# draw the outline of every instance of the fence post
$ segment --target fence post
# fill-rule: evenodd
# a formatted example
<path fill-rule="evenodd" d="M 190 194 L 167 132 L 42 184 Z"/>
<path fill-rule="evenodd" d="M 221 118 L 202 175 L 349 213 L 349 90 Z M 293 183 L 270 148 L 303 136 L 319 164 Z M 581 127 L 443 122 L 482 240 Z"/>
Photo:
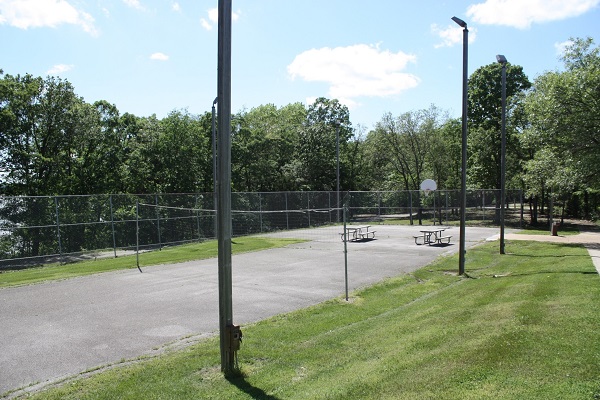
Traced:
<path fill-rule="evenodd" d="M 60 259 L 60 263 L 63 263 L 62 247 L 60 229 L 59 212 L 58 197 L 56 196 L 54 197 L 55 205 L 56 223 L 57 235 L 59 251 Z"/>
<path fill-rule="evenodd" d="M 332 221 L 332 215 L 331 208 L 332 210 L 331 203 L 331 193 L 329 190 L 328 195 L 328 207 L 330 211 L 329 214 L 329 222 L 331 225 Z M 338 219 L 339 221 L 339 218 Z"/>
<path fill-rule="evenodd" d="M 523 189 L 520 189 L 520 207 L 521 205 L 520 214 L 520 228 L 521 230 L 523 226 L 524 214 L 524 202 L 523 193 Z"/>
<path fill-rule="evenodd" d="M 286 219 L 286 226 L 289 231 L 289 220 L 288 203 L 288 192 L 285 192 L 285 201 Z"/>
<path fill-rule="evenodd" d="M 409 199 L 410 203 L 409 207 L 409 211 L 410 225 L 413 225 L 413 215 L 412 198 L 412 191 L 409 190 Z"/>
<path fill-rule="evenodd" d="M 481 190 L 482 196 L 482 209 L 483 221 L 485 224 L 485 190 Z"/>
<path fill-rule="evenodd" d="M 446 189 L 445 194 L 445 216 L 446 226 L 448 223 L 448 192 Z"/>
<path fill-rule="evenodd" d="M 142 272 L 140 267 L 139 260 L 139 199 L 136 198 L 136 264 L 139 271 Z"/>
<path fill-rule="evenodd" d="M 117 258 L 116 247 L 115 229 L 114 226 L 114 217 L 113 206 L 112 195 L 113 194 L 109 195 L 110 212 L 111 220 L 111 227 L 112 233 L 113 245 L 114 257 Z"/>
<path fill-rule="evenodd" d="M 160 226 L 160 213 L 158 205 L 158 194 L 155 194 L 156 215 L 157 221 L 157 234 L 158 238 L 159 250 L 162 250 L 161 231 Z"/>
<path fill-rule="evenodd" d="M 198 236 L 198 240 L 200 243 L 201 239 L 201 230 L 200 215 L 201 215 L 200 211 L 201 207 L 198 206 L 198 201 L 199 197 L 198 193 L 196 193 L 194 194 L 195 198 L 196 220 L 197 224 Z"/>
<path fill-rule="evenodd" d="M 310 193 L 312 192 L 307 192 L 307 203 L 308 221 L 308 227 L 312 226 L 311 225 L 310 210 Z"/>
<path fill-rule="evenodd" d="M 262 234 L 263 230 L 263 226 L 262 213 L 262 202 L 261 193 L 259 192 L 258 191 L 259 209 L 259 215 L 260 231 Z"/>

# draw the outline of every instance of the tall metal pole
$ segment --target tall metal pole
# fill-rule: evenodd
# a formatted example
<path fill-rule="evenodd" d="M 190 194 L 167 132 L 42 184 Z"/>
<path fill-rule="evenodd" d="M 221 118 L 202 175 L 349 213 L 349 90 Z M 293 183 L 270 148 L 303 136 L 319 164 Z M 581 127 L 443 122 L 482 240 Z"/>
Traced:
<path fill-rule="evenodd" d="M 452 17 L 453 21 L 463 28 L 463 70 L 462 105 L 462 151 L 461 174 L 461 197 L 459 247 L 459 275 L 465 274 L 465 257 L 466 253 L 465 244 L 466 205 L 466 180 L 467 158 L 467 111 L 468 79 L 468 31 L 466 22 L 456 17 Z"/>
<path fill-rule="evenodd" d="M 504 55 L 497 55 L 496 57 L 498 62 L 502 64 L 502 105 L 501 128 L 501 193 L 500 216 L 500 254 L 505 254 L 505 211 L 504 213 L 506 195 L 505 191 L 506 159 L 506 65 L 507 61 Z"/>
<path fill-rule="evenodd" d="M 215 98 L 212 105 L 212 144 L 213 166 L 213 209 L 215 210 L 214 223 L 214 233 L 215 239 L 217 236 L 217 225 L 218 227 L 217 218 L 218 189 L 217 176 L 217 168 L 216 139 L 217 141 L 216 132 L 216 126 L 215 121 L 216 117 L 215 106 L 218 102 L 218 98 Z"/>
<path fill-rule="evenodd" d="M 219 0 L 218 7 L 218 122 L 219 129 L 218 146 L 218 200 L 217 215 L 219 299 L 220 342 L 221 358 L 221 370 L 226 374 L 233 372 L 235 367 L 235 352 L 232 348 L 228 333 L 228 327 L 233 325 L 232 295 L 231 230 L 231 144 L 230 136 L 231 132 L 231 38 L 232 0 Z"/>
<path fill-rule="evenodd" d="M 336 208 L 338 209 L 337 212 L 337 221 L 339 224 L 340 220 L 340 214 L 339 210 L 340 204 L 340 170 L 339 147 L 339 125 L 337 126 L 336 135 L 336 156 L 337 160 L 336 179 L 337 201 Z"/>
<path fill-rule="evenodd" d="M 344 258 L 345 280 L 345 296 L 347 302 L 349 298 L 348 295 L 348 272 L 347 249 L 347 242 L 348 238 L 346 222 L 347 220 L 347 199 L 343 206 L 343 228 L 344 236 L 343 235 L 344 242 Z"/>

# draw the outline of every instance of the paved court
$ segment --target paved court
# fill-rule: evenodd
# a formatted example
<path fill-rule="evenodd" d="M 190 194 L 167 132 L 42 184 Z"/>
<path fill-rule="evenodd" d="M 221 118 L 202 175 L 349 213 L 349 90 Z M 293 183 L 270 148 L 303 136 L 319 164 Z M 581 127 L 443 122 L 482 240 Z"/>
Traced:
<path fill-rule="evenodd" d="M 142 268 L 143 274 L 134 269 L 21 287 L 0 289 L 0 309 L 2 350 L 0 354 L 0 393 L 34 384 L 43 385 L 93 368 L 152 353 L 169 343 L 183 343 L 218 332 L 218 280 L 216 259 Z M 336 228 L 289 232 L 285 235 L 316 239 L 281 249 L 275 249 L 233 256 L 233 306 L 234 322 L 240 325 L 321 302 L 345 294 L 343 244 Z M 440 255 L 458 251 L 459 227 L 448 228 L 448 234 L 453 235 L 452 244 L 445 246 L 416 246 L 412 235 L 419 232 L 419 226 L 383 226 L 376 226 L 376 240 L 348 243 L 348 270 L 350 290 L 371 284 L 388 277 L 412 271 L 430 262 Z M 471 246 L 499 233 L 497 228 L 467 228 L 467 246 Z"/>

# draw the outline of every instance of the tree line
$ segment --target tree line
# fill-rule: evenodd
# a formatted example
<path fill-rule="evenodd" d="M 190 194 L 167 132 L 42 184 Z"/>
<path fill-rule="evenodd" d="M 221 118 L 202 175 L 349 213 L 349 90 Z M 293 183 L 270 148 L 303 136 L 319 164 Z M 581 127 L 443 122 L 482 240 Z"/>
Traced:
<path fill-rule="evenodd" d="M 68 81 L 60 78 L 5 74 L 0 70 L 0 188 L 2 195 L 50 195 L 128 193 L 178 193 L 211 192 L 213 188 L 212 112 L 196 115 L 184 110 L 173 110 L 166 118 L 143 117 L 121 112 L 107 101 L 85 102 Z M 428 178 L 436 180 L 439 189 L 459 189 L 461 173 L 461 121 L 432 104 L 428 109 L 407 111 L 397 115 L 386 113 L 372 129 L 351 125 L 349 109 L 335 99 L 319 98 L 311 106 L 295 103 L 279 107 L 269 104 L 232 114 L 232 190 L 237 191 L 306 191 L 335 190 L 339 146 L 340 190 L 417 190 L 421 181 Z M 563 69 L 540 74 L 532 83 L 519 65 L 507 64 L 507 188 L 525 190 L 532 206 L 532 220 L 552 198 L 562 203 L 567 211 L 576 216 L 597 212 L 597 202 L 600 172 L 600 51 L 591 38 L 573 38 L 562 57 Z M 468 146 L 468 188 L 500 188 L 501 98 L 501 65 L 495 63 L 480 67 L 469 77 L 468 108 L 469 133 Z"/>

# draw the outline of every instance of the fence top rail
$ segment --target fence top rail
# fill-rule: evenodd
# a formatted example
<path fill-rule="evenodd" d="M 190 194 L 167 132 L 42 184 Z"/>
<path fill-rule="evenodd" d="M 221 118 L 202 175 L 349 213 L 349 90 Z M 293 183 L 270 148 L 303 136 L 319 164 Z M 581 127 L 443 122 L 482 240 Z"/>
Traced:
<path fill-rule="evenodd" d="M 212 196 L 213 192 L 183 192 L 179 193 L 109 193 L 87 194 L 67 194 L 45 195 L 6 195 L 0 194 L 0 200 L 11 199 L 15 199 L 38 198 L 38 199 L 61 198 L 94 197 L 111 197 L 109 196 L 120 197 L 126 196 L 135 197 L 162 196 L 170 197 L 173 196 Z M 232 192 L 233 195 L 250 195 L 248 194 L 263 195 L 290 194 L 314 194 L 337 193 L 337 191 L 334 190 L 330 191 L 288 191 L 266 192 Z M 340 194 L 382 193 L 421 192 L 418 189 L 384 190 L 360 191 L 340 191 Z M 500 189 L 467 188 L 467 192 L 478 192 L 499 191 Z M 459 189 L 438 189 L 437 192 L 449 192 L 460 191 Z M 507 191 L 522 191 L 523 189 L 507 189 Z"/>

